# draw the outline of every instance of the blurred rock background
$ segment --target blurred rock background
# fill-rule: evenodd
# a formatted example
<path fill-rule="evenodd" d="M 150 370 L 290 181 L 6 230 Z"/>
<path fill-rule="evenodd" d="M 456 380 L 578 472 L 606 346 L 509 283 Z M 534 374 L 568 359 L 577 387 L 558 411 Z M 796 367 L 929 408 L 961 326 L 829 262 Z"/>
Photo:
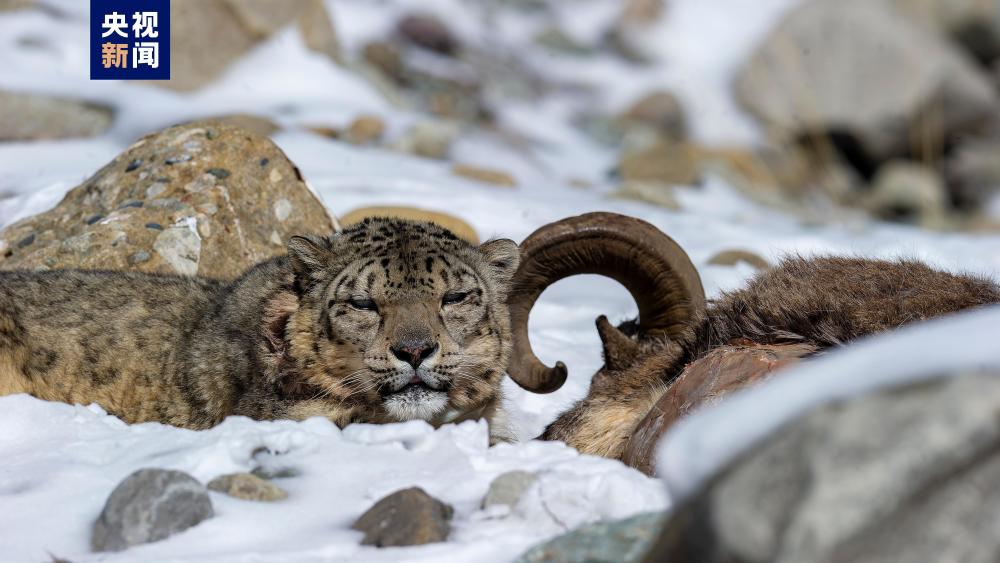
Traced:
<path fill-rule="evenodd" d="M 719 177 L 752 198 L 789 211 L 811 222 L 836 222 L 853 213 L 935 229 L 996 231 L 1000 214 L 1000 133 L 998 103 L 1000 40 L 1000 2 L 987 0 L 771 0 L 756 4 L 736 0 L 704 6 L 680 0 L 501 0 L 470 2 L 386 0 L 172 0 L 173 80 L 121 86 L 86 82 L 86 3 L 67 0 L 5 0 L 0 3 L 1 62 L 0 67 L 0 142 L 13 142 L 105 136 L 125 142 L 164 126 L 212 116 L 268 136 L 292 129 L 351 144 L 446 161 L 454 174 L 500 187 L 516 188 L 522 180 L 508 161 L 519 158 L 553 181 L 676 210 L 675 189 L 697 189 L 707 176 Z M 317 78 L 315 88 L 282 104 L 281 91 L 300 92 L 301 84 L 268 75 L 282 61 L 258 55 L 270 42 L 293 42 L 310 52 L 309 67 L 289 71 L 302 83 Z M 252 77 L 254 64 L 271 94 L 234 96 L 231 76 Z M 498 149 L 495 159 L 460 146 L 469 139 L 485 139 Z M 600 156 L 573 172 L 574 144 Z M 336 66 L 334 81 L 310 69 Z M 0 186 L 0 192 L 20 193 L 24 186 Z"/>

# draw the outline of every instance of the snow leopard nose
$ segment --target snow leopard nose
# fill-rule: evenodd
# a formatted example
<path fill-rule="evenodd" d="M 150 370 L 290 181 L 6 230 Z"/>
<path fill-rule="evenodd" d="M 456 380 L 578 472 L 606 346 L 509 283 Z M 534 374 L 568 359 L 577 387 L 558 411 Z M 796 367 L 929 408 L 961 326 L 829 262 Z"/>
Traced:
<path fill-rule="evenodd" d="M 419 341 L 415 342 L 411 341 L 409 342 L 403 342 L 391 347 L 392 353 L 399 359 L 410 364 L 415 369 L 427 358 L 435 353 L 438 348 L 438 344 L 424 341 Z"/>

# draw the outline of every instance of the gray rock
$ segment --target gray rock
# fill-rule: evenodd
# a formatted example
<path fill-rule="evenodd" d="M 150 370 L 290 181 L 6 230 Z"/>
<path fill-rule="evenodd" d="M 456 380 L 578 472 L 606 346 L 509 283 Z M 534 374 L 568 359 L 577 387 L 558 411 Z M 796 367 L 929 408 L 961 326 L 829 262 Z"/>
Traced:
<path fill-rule="evenodd" d="M 647 127 L 670 139 L 681 140 L 687 136 L 687 128 L 686 119 L 683 108 L 676 96 L 670 92 L 664 91 L 652 91 L 633 102 L 619 117 L 622 127 L 626 129 L 633 127 Z"/>
<path fill-rule="evenodd" d="M 639 561 L 659 534 L 665 517 L 663 513 L 647 513 L 616 521 L 593 524 L 581 527 L 531 549 L 517 559 L 515 563 L 630 563 Z"/>
<path fill-rule="evenodd" d="M 515 506 L 528 488 L 537 480 L 537 475 L 531 472 L 523 471 L 510 471 L 495 478 L 491 483 L 482 504 L 484 508 L 497 505 Z"/>
<path fill-rule="evenodd" d="M 935 226 L 942 222 L 948 205 L 946 189 L 940 176 L 936 170 L 920 163 L 905 161 L 892 161 L 882 166 L 873 180 L 872 192 L 866 204 L 874 214 L 885 219 L 906 222 L 911 222 L 927 226 Z"/>
<path fill-rule="evenodd" d="M 113 117 L 113 112 L 109 107 L 82 101 L 58 98 L 35 94 L 0 91 L 0 141 L 17 141 L 92 137 L 101 134 L 110 127 Z"/>
<path fill-rule="evenodd" d="M 752 562 L 899 562 L 932 561 L 995 562 L 1000 556 L 1000 488 L 995 487 L 1000 477 L 1000 423 L 1000 377 L 993 374 L 968 374 L 908 385 L 824 406 L 789 424 L 730 465 L 675 510 L 647 561 Z"/>
<path fill-rule="evenodd" d="M 397 32 L 408 41 L 415 45 L 445 55 L 453 54 L 457 50 L 459 43 L 446 24 L 434 15 L 423 13 L 414 13 L 403 17 L 397 24 Z"/>
<path fill-rule="evenodd" d="M 383 547 L 420 545 L 445 541 L 450 531 L 450 520 L 453 514 L 452 507 L 432 497 L 420 488 L 414 487 L 395 492 L 379 501 L 356 521 L 352 528 L 365 533 L 362 544 Z"/>
<path fill-rule="evenodd" d="M 205 487 L 192 477 L 183 472 L 158 469 L 143 469 L 134 473 L 121 482 L 111 494 L 93 528 L 91 546 L 94 551 L 120 551 L 135 545 L 159 541 L 196 525 L 214 515 L 213 508 Z"/>
<path fill-rule="evenodd" d="M 987 77 L 959 51 L 938 34 L 906 18 L 883 2 L 864 0 L 812 0 L 792 11 L 763 42 L 739 72 L 735 87 L 739 101 L 778 137 L 795 138 L 810 134 L 840 133 L 853 137 L 870 157 L 879 160 L 905 152 L 912 145 L 913 135 L 931 122 L 942 137 L 933 141 L 943 143 L 944 138 L 979 127 L 996 116 L 996 94 Z"/>
<path fill-rule="evenodd" d="M 965 140 L 958 145 L 945 163 L 944 171 L 950 195 L 958 207 L 972 211 L 978 210 L 991 201 L 1000 191 L 1000 139 L 992 138 Z"/>
<path fill-rule="evenodd" d="M 968 52 L 981 61 L 990 61 L 1000 56 L 1000 1 L 996 0 L 889 0 L 893 5 L 908 16 L 916 19 L 922 23 L 947 35 L 964 47 Z"/>
<path fill-rule="evenodd" d="M 460 132 L 460 126 L 456 122 L 444 120 L 433 120 L 417 123 L 410 127 L 405 134 L 391 144 L 393 149 L 428 158 L 444 159 L 448 154 L 452 144 Z"/>

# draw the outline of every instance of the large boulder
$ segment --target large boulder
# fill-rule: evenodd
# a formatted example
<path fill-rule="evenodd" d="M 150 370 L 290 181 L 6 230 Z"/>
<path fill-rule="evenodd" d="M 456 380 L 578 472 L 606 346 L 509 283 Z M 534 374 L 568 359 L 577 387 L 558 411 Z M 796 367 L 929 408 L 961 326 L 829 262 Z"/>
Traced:
<path fill-rule="evenodd" d="M 100 134 L 110 127 L 113 117 L 113 112 L 109 107 L 89 102 L 21 92 L 0 91 L 0 141 L 26 141 L 44 139 L 54 139 L 90 137 Z"/>
<path fill-rule="evenodd" d="M 1000 424 L 1000 377 L 994 374 L 972 373 L 910 384 L 824 406 L 790 423 L 731 464 L 675 509 L 647 561 L 752 562 L 827 562 L 998 561 L 1000 551 L 1000 490 L 995 486 L 1000 478 Z"/>
<path fill-rule="evenodd" d="M 886 3 L 867 0 L 813 0 L 792 11 L 761 44 L 739 72 L 735 85 L 738 100 L 778 137 L 791 139 L 812 135 L 828 135 L 857 143 L 866 158 L 881 161 L 910 149 L 917 132 L 937 131 L 941 134 L 930 140 L 940 145 L 953 135 L 984 125 L 996 117 L 997 106 L 994 88 L 971 60 L 939 34 L 903 16 Z"/>
<path fill-rule="evenodd" d="M 251 265 L 284 252 L 286 240 L 296 234 L 329 234 L 335 227 L 322 204 L 306 185 L 299 171 L 271 141 L 238 128 L 214 122 L 199 122 L 171 128 L 146 136 L 67 194 L 55 208 L 12 224 L 0 232 L 0 269 L 44 269 L 67 268 L 131 270 L 222 278 L 234 278 Z"/>

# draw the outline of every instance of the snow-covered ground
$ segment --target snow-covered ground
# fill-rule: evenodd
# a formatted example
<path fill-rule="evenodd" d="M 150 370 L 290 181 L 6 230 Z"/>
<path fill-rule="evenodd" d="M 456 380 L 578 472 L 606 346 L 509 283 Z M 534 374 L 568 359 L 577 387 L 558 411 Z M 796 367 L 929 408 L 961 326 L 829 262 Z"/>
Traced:
<path fill-rule="evenodd" d="M 669 501 L 660 482 L 611 461 L 581 456 L 559 444 L 532 442 L 487 449 L 483 426 L 472 423 L 435 430 L 421 424 L 350 427 L 342 431 L 323 421 L 262 423 L 237 418 L 206 432 L 193 432 L 152 424 L 128 426 L 92 407 L 51 404 L 19 396 L 0 398 L 0 561 L 39 561 L 53 555 L 77 561 L 181 560 L 186 561 L 508 561 L 531 545 L 580 523 L 668 507 Z M 1000 236 L 938 233 L 872 222 L 860 216 L 834 225 L 819 226 L 751 203 L 720 179 L 677 190 L 679 212 L 609 197 L 607 173 L 616 155 L 591 143 L 570 125 L 568 109 L 575 101 L 558 95 L 532 103 L 512 102 L 497 111 L 502 125 L 535 140 L 530 155 L 484 133 L 464 135 L 453 149 L 454 160 L 508 170 L 520 181 L 517 189 L 489 187 L 451 175 L 449 164 L 335 142 L 309 132 L 301 125 L 342 125 L 363 111 L 379 114 L 396 133 L 418 117 L 390 106 L 365 80 L 306 50 L 296 32 L 283 32 L 244 57 L 217 82 L 194 94 L 178 94 L 139 84 L 88 81 L 86 60 L 85 1 L 43 0 L 65 14 L 60 20 L 37 11 L 0 15 L 0 88 L 87 98 L 113 104 L 118 109 L 113 129 L 96 139 L 0 144 L 0 191 L 16 195 L 0 201 L 0 226 L 47 208 L 141 135 L 172 123 L 205 116 L 244 111 L 269 117 L 287 128 L 273 138 L 297 164 L 334 214 L 375 204 L 401 204 L 451 212 L 469 221 L 483 238 L 501 236 L 520 240 L 544 223 L 587 211 L 606 210 L 642 217 L 671 235 L 690 253 L 710 295 L 740 285 L 753 271 L 747 266 L 709 266 L 706 261 L 719 250 L 747 249 L 773 260 L 788 252 L 917 257 L 946 269 L 1000 275 Z M 751 44 L 796 0 L 672 0 L 667 17 L 647 42 L 661 53 L 664 63 L 641 73 L 601 56 L 585 62 L 529 52 L 524 56 L 554 75 L 570 76 L 597 87 L 606 108 L 618 108 L 654 85 L 675 89 L 687 107 L 695 136 L 709 143 L 746 142 L 757 135 L 752 122 L 738 110 L 728 93 L 728 80 Z M 89 528 L 115 483 L 134 470 L 151 466 L 185 470 L 204 482 L 222 473 L 257 468 L 292 469 L 294 474 L 276 481 L 290 492 L 289 500 L 264 506 L 213 494 L 217 517 L 168 540 L 112 556 L 88 554 Z M 616 282 L 586 276 L 559 283 L 544 294 L 531 317 L 531 337 L 543 361 L 565 360 L 572 374 L 565 388 L 550 395 L 532 395 L 507 382 L 507 403 L 523 439 L 534 437 L 570 403 L 583 396 L 601 358 L 593 321 L 601 313 L 618 320 L 635 314 L 635 304 Z M 416 484 L 456 507 L 455 532 L 448 543 L 404 550 L 359 548 L 360 533 L 348 530 L 355 517 L 386 493 Z M 495 34 L 514 49 L 530 36 L 521 15 L 487 27 L 476 16 L 478 3 L 455 0 L 331 1 L 331 7 L 348 49 L 382 32 L 407 5 L 442 13 L 464 38 Z M 492 477 L 511 469 L 539 470 L 542 479 L 513 514 L 480 511 L 478 505 Z M 618 0 L 566 1 L 566 29 L 583 39 L 594 36 L 594 25 Z M 698 444 L 716 428 L 706 423 L 685 429 L 684 444 Z M 677 483 L 705 472 L 705 467 L 680 465 Z M 43 47 L 24 48 L 25 40 L 42 37 Z M 586 180 L 592 188 L 571 188 L 570 179 Z"/>

